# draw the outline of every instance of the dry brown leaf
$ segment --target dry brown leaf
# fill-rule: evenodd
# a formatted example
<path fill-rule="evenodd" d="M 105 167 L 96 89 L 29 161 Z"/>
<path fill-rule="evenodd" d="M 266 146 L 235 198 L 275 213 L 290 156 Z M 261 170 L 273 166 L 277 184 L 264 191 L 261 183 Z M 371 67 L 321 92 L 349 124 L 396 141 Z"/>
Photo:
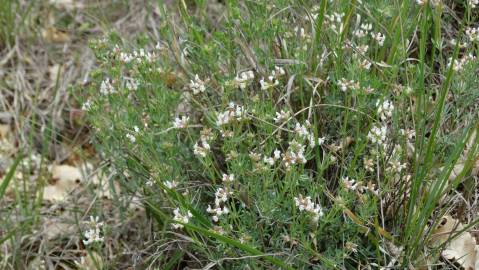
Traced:
<path fill-rule="evenodd" d="M 70 40 L 70 36 L 66 33 L 59 30 L 54 27 L 48 27 L 44 29 L 43 28 L 42 35 L 43 37 L 47 42 L 52 43 L 65 43 L 69 41 Z"/>
<path fill-rule="evenodd" d="M 0 139 L 6 139 L 9 135 L 11 131 L 10 125 L 2 124 L 0 124 Z"/>
<path fill-rule="evenodd" d="M 42 234 L 47 240 L 51 240 L 57 238 L 58 236 L 65 235 L 70 235 L 73 231 L 74 233 L 74 226 L 71 224 L 67 224 L 69 223 L 62 222 L 56 219 L 48 219 L 43 225 L 43 229 L 44 233 Z"/>
<path fill-rule="evenodd" d="M 456 233 L 463 230 L 464 226 L 457 220 L 447 215 L 442 218 L 442 219 L 431 238 L 432 243 L 434 246 L 438 246 L 444 243 L 448 240 L 450 240 L 446 245 L 441 253 L 441 256 L 448 260 L 456 262 L 467 270 L 474 270 L 476 263 L 476 243 L 472 235 L 466 231 L 456 236 Z M 451 241 L 451 236 L 455 236 Z"/>
<path fill-rule="evenodd" d="M 69 193 L 71 191 L 82 183 L 83 178 L 79 168 L 67 165 L 54 165 L 49 168 L 52 175 L 52 183 L 44 188 L 44 193 L 43 198 L 48 201 L 52 201 L 52 202 L 65 200 L 66 197 Z"/>

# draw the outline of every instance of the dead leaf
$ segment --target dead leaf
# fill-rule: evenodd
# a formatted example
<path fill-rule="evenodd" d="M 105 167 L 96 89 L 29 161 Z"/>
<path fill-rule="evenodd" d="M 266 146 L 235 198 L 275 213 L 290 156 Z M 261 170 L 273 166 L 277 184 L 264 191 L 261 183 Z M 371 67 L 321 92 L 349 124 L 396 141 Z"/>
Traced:
<path fill-rule="evenodd" d="M 58 219 L 50 219 L 46 221 L 45 221 L 43 225 L 43 229 L 44 233 L 42 234 L 47 240 L 51 240 L 56 238 L 62 235 L 70 235 L 74 230 L 74 225 L 59 221 Z"/>
<path fill-rule="evenodd" d="M 70 40 L 70 36 L 66 33 L 59 30 L 54 27 L 48 27 L 44 29 L 43 28 L 42 35 L 43 37 L 47 42 L 52 43 L 65 43 L 69 41 Z"/>
<path fill-rule="evenodd" d="M 68 165 L 54 165 L 49 168 L 52 175 L 52 183 L 44 188 L 44 192 L 43 197 L 45 200 L 54 202 L 57 201 L 63 201 L 69 193 L 71 191 L 82 183 L 83 177 L 79 168 Z"/>
<path fill-rule="evenodd" d="M 457 220 L 447 215 L 444 216 L 432 235 L 431 240 L 432 245 L 437 247 L 449 240 L 450 240 L 446 245 L 441 253 L 441 256 L 448 260 L 458 263 L 467 270 L 474 270 L 476 263 L 476 243 L 473 237 L 469 232 L 465 231 L 456 236 L 457 233 L 463 230 L 464 226 Z M 455 236 L 452 240 L 451 241 L 451 236 Z"/>

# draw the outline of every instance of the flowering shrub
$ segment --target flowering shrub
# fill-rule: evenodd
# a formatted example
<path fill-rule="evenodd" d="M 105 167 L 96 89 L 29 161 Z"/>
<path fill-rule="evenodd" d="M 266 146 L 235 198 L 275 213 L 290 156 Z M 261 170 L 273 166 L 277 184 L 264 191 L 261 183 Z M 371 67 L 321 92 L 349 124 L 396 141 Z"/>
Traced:
<path fill-rule="evenodd" d="M 364 1 L 322 1 L 317 5 L 304 1 L 229 1 L 221 8 L 225 15 L 217 22 L 207 17 L 208 5 L 199 4 L 189 7 L 180 3 L 178 17 L 163 9 L 165 22 L 159 32 L 162 39 L 125 45 L 116 35 L 91 43 L 101 64 L 82 109 L 87 110 L 104 158 L 114 166 L 123 191 L 141 197 L 148 211 L 158 222 L 157 231 L 164 243 L 180 234 L 188 235 L 187 241 L 170 245 L 175 248 L 163 249 L 163 265 L 175 256 L 172 250 L 190 250 L 191 256 L 181 253 L 183 263 L 195 268 L 214 265 L 226 269 L 261 269 L 275 267 L 301 269 L 357 268 L 363 265 L 387 266 L 390 261 L 416 262 L 427 243 L 429 218 L 448 207 L 436 204 L 451 186 L 442 180 L 448 178 L 448 169 L 437 173 L 438 164 L 452 167 L 470 131 L 459 127 L 471 127 L 477 117 L 473 102 L 457 103 L 447 95 L 453 87 L 459 94 L 478 81 L 469 75 L 476 66 L 477 29 L 468 28 L 464 37 L 455 31 L 456 44 L 463 42 L 469 45 L 462 49 L 451 43 L 436 44 L 441 32 L 430 38 L 426 32 L 443 16 L 440 1 L 396 2 Z M 457 122 L 444 124 L 445 114 L 450 115 L 455 110 L 463 110 Z M 385 246 L 398 245 L 403 253 L 384 252 Z M 476 85 L 467 95 L 477 102 L 479 93 Z M 467 11 L 478 3 L 471 1 Z"/>

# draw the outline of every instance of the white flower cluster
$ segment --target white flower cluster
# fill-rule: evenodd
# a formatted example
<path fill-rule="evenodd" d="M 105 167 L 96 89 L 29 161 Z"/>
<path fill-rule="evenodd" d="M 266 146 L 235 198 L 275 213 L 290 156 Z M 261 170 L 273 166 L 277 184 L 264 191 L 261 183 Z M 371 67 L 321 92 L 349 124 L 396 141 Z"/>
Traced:
<path fill-rule="evenodd" d="M 370 23 L 362 23 L 358 28 L 353 31 L 353 36 L 354 34 L 357 38 L 361 38 L 364 37 L 368 35 L 372 29 L 372 24 Z"/>
<path fill-rule="evenodd" d="M 137 140 L 135 135 L 130 133 L 128 133 L 125 136 L 132 144 L 136 143 L 136 139 Z M 138 134 L 140 131 L 139 127 L 137 126 L 135 126 L 133 127 L 134 133 Z"/>
<path fill-rule="evenodd" d="M 295 141 L 292 141 L 289 146 L 288 150 L 283 154 L 283 162 L 287 170 L 289 170 L 293 164 L 304 164 L 308 161 L 307 160 L 304 155 L 305 147 L 305 146 Z"/>
<path fill-rule="evenodd" d="M 285 70 L 281 67 L 275 66 L 275 68 L 271 73 L 266 80 L 263 77 L 260 81 L 261 88 L 262 90 L 266 90 L 276 86 L 280 84 L 279 83 L 278 78 L 284 75 L 285 74 Z"/>
<path fill-rule="evenodd" d="M 471 8 L 475 8 L 479 6 L 479 0 L 468 0 L 468 3 Z"/>
<path fill-rule="evenodd" d="M 470 54 L 463 56 L 462 58 L 456 59 L 453 61 L 452 62 L 452 58 L 449 58 L 449 65 L 453 64 L 453 70 L 457 72 L 463 70 L 463 69 L 470 61 L 474 61 L 476 58 L 474 55 Z"/>
<path fill-rule="evenodd" d="M 295 204 L 299 209 L 300 213 L 304 211 L 310 213 L 314 222 L 318 222 L 320 217 L 324 215 L 322 208 L 319 204 L 320 203 L 317 204 L 312 201 L 310 196 L 304 197 L 300 194 L 299 197 L 295 197 L 294 200 L 295 200 Z"/>
<path fill-rule="evenodd" d="M 105 95 L 113 94 L 117 91 L 116 90 L 112 85 L 109 79 L 106 79 L 102 81 L 100 87 L 100 94 Z"/>
<path fill-rule="evenodd" d="M 211 132 L 211 129 L 206 128 L 201 131 L 201 137 L 199 142 L 200 143 L 196 142 L 193 148 L 194 150 L 194 154 L 196 155 L 204 158 L 210 150 L 210 146 L 209 141 L 213 140 L 213 136 Z"/>
<path fill-rule="evenodd" d="M 346 80 L 345 78 L 341 78 L 338 82 L 338 85 L 341 90 L 341 91 L 345 92 L 348 90 L 357 90 L 360 88 L 359 83 L 354 81 L 355 80 Z"/>
<path fill-rule="evenodd" d="M 281 151 L 277 149 L 275 149 L 273 153 L 273 156 L 269 157 L 269 156 L 264 155 L 263 160 L 264 163 L 270 166 L 273 166 L 276 162 L 277 161 L 281 159 Z"/>
<path fill-rule="evenodd" d="M 330 28 L 334 33 L 338 34 L 342 32 L 344 28 L 343 19 L 343 18 L 345 14 L 343 13 L 337 13 L 335 12 L 331 15 L 326 14 L 325 17 L 327 23 Z"/>
<path fill-rule="evenodd" d="M 139 85 L 138 81 L 134 80 L 129 80 L 127 81 L 126 82 L 126 88 L 130 91 L 135 91 L 137 90 Z"/>
<path fill-rule="evenodd" d="M 202 93 L 206 90 L 205 81 L 204 81 L 200 79 L 198 74 L 196 74 L 194 80 L 190 80 L 189 88 L 190 88 L 194 95 L 196 95 L 200 93 Z"/>
<path fill-rule="evenodd" d="M 467 36 L 471 43 L 472 42 L 479 42 L 479 26 L 475 28 L 472 27 L 468 27 L 465 32 Z"/>
<path fill-rule="evenodd" d="M 234 181 L 234 174 L 223 174 L 222 180 L 225 184 L 225 187 L 219 187 L 215 193 L 215 203 L 213 208 L 211 205 L 208 205 L 207 212 L 211 214 L 213 214 L 212 218 L 214 222 L 218 222 L 220 216 L 224 215 L 229 213 L 229 209 L 224 205 L 227 201 L 229 197 L 233 192 L 232 192 L 230 187 L 231 185 Z"/>
<path fill-rule="evenodd" d="M 244 89 L 253 81 L 255 77 L 254 72 L 250 70 L 251 71 L 246 71 L 242 72 L 236 76 L 233 82 L 235 83 L 233 84 L 239 87 L 243 90 Z"/>
<path fill-rule="evenodd" d="M 427 5 L 425 4 L 430 3 L 431 5 L 431 6 L 435 7 L 441 4 L 441 0 L 416 0 L 417 4 L 421 5 L 422 6 Z"/>
<path fill-rule="evenodd" d="M 387 126 L 383 125 L 384 126 L 378 125 L 376 125 L 369 131 L 368 136 L 369 140 L 374 144 L 378 145 L 379 146 L 385 146 L 386 140 L 387 130 Z"/>
<path fill-rule="evenodd" d="M 379 100 L 378 100 L 376 104 L 378 107 L 377 113 L 379 114 L 381 120 L 384 121 L 392 117 L 393 109 L 394 111 L 394 106 L 391 101 L 387 100 L 384 100 L 381 104 Z"/>
<path fill-rule="evenodd" d="M 187 116 L 183 116 L 179 117 L 176 117 L 173 123 L 173 127 L 177 129 L 182 129 L 187 128 L 189 121 L 190 118 Z"/>
<path fill-rule="evenodd" d="M 88 100 L 82 104 L 82 110 L 84 111 L 88 111 L 92 108 L 92 104 L 91 100 Z"/>
<path fill-rule="evenodd" d="M 385 35 L 379 32 L 377 33 L 371 33 L 371 37 L 376 41 L 377 41 L 378 45 L 381 47 L 383 46 L 385 41 L 386 37 Z"/>
<path fill-rule="evenodd" d="M 320 145 L 324 142 L 324 138 L 319 138 L 317 142 L 314 134 L 311 130 L 310 132 L 311 124 L 308 119 L 307 121 L 306 119 L 305 124 L 296 123 L 294 130 L 295 133 L 302 139 L 309 142 L 309 146 L 313 148 L 314 147 L 315 147 L 317 143 Z"/>
<path fill-rule="evenodd" d="M 96 242 L 101 242 L 105 239 L 101 236 L 101 229 L 103 225 L 103 222 L 99 222 L 99 218 L 97 215 L 96 217 L 90 216 L 90 221 L 86 223 L 88 224 L 89 228 L 84 234 L 85 240 L 82 242 L 86 245 L 90 245 Z"/>
<path fill-rule="evenodd" d="M 377 195 L 379 194 L 379 190 L 376 188 L 375 184 L 371 183 L 371 182 L 366 185 L 365 185 L 360 181 L 356 181 L 355 179 L 351 179 L 348 177 L 343 177 L 342 180 L 342 184 L 344 188 L 350 191 L 354 191 L 362 194 L 366 192 L 367 191 L 369 191 L 374 194 Z"/>
<path fill-rule="evenodd" d="M 120 52 L 119 57 L 120 61 L 121 61 L 125 63 L 129 63 L 134 61 L 138 63 L 146 62 L 150 63 L 154 61 L 156 58 L 156 54 L 153 52 L 145 52 L 144 48 L 139 50 L 140 51 L 134 51 L 131 53 Z"/>
<path fill-rule="evenodd" d="M 128 132 L 125 136 L 132 144 L 136 143 L 136 137 L 133 135 L 129 133 Z"/>
<path fill-rule="evenodd" d="M 243 106 L 238 105 L 233 102 L 230 102 L 227 108 L 224 112 L 218 113 L 217 118 L 216 124 L 220 127 L 234 121 L 241 121 L 245 116 L 246 112 Z"/>
<path fill-rule="evenodd" d="M 207 140 L 201 140 L 200 141 L 195 143 L 193 147 L 194 154 L 196 155 L 204 158 L 209 152 L 211 147 L 210 146 Z"/>
<path fill-rule="evenodd" d="M 187 224 L 192 216 L 191 212 L 189 210 L 185 213 L 181 213 L 179 208 L 176 208 L 174 211 L 174 215 L 173 220 L 176 222 L 181 222 L 182 224 L 178 223 L 173 223 L 172 225 L 174 229 L 180 229 L 184 227 L 184 225 L 183 224 Z"/>
<path fill-rule="evenodd" d="M 290 117 L 291 116 L 289 111 L 287 111 L 281 110 L 280 112 L 276 112 L 276 115 L 273 120 L 277 123 L 279 124 L 284 122 L 288 120 Z"/>

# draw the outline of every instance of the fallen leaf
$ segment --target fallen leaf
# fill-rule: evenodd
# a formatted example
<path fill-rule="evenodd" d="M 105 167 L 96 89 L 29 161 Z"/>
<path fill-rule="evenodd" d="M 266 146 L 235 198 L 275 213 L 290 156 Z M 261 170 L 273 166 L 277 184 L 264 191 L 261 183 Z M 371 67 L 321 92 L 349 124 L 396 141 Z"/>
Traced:
<path fill-rule="evenodd" d="M 52 175 L 52 183 L 44 188 L 43 198 L 48 201 L 52 201 L 52 202 L 65 200 L 66 196 L 75 188 L 79 186 L 82 182 L 83 177 L 79 168 L 68 165 L 54 165 L 49 168 Z"/>
<path fill-rule="evenodd" d="M 52 43 L 65 43 L 69 41 L 70 40 L 70 36 L 66 33 L 59 30 L 54 27 L 48 27 L 44 29 L 43 28 L 42 35 L 43 37 L 47 42 Z"/>
<path fill-rule="evenodd" d="M 447 215 L 442 217 L 441 221 L 435 230 L 431 238 L 432 245 L 437 247 L 449 240 L 440 255 L 446 259 L 457 263 L 467 270 L 474 270 L 476 263 L 476 243 L 473 237 L 469 232 L 465 231 L 456 236 L 456 234 L 464 229 L 463 224 L 450 216 Z M 450 238 L 454 236 L 454 238 Z"/>

